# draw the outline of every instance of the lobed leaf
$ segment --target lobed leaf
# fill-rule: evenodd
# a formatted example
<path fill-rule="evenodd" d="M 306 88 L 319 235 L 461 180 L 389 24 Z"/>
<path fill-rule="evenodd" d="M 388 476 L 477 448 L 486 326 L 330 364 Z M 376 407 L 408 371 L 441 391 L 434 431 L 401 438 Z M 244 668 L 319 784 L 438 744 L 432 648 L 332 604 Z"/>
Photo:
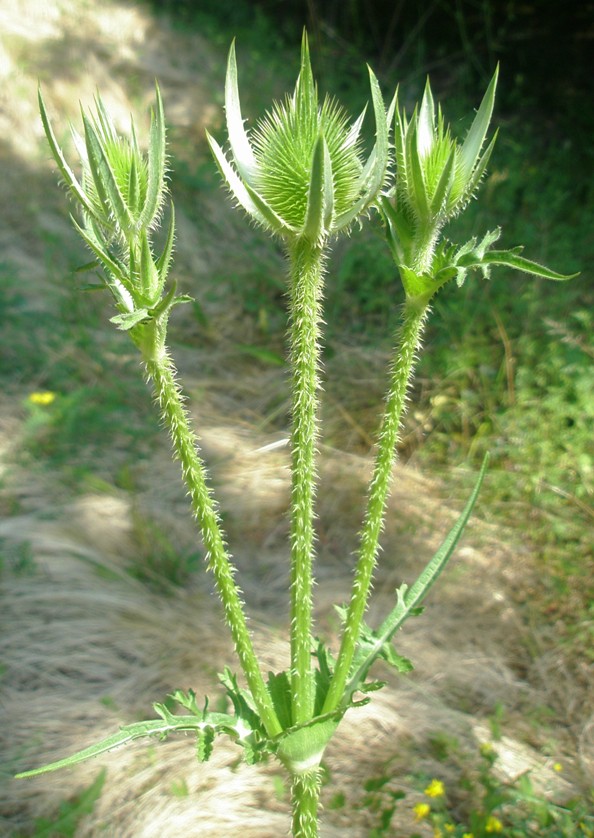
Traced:
<path fill-rule="evenodd" d="M 89 166 L 98 195 L 104 208 L 107 219 L 114 218 L 121 231 L 125 233 L 132 228 L 134 221 L 120 190 L 114 171 L 102 143 L 89 119 L 83 113 L 83 122 L 85 130 L 85 137 Z"/>

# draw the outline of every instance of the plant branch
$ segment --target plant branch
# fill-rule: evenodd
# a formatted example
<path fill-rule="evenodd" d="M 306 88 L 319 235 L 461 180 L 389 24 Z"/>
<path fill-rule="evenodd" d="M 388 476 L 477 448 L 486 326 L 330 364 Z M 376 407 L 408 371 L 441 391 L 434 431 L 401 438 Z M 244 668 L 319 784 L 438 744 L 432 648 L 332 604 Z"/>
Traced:
<path fill-rule="evenodd" d="M 290 351 L 293 374 L 292 437 L 291 551 L 291 684 L 293 724 L 305 722 L 313 717 L 315 690 L 311 652 L 313 566 L 314 546 L 314 508 L 316 473 L 315 462 L 317 431 L 320 299 L 323 270 L 322 251 L 303 238 L 289 249 L 291 280 L 291 306 Z"/>
<path fill-rule="evenodd" d="M 145 359 L 147 372 L 154 385 L 155 393 L 172 440 L 175 453 L 180 462 L 184 479 L 189 492 L 193 513 L 199 525 L 207 552 L 208 569 L 213 572 L 217 589 L 222 602 L 226 621 L 230 629 L 242 669 L 268 735 L 273 737 L 279 734 L 282 730 L 261 672 L 248 628 L 241 597 L 241 592 L 234 579 L 235 571 L 227 551 L 219 520 L 216 506 L 206 481 L 205 467 L 199 453 L 197 438 L 190 426 L 180 390 L 176 380 L 176 369 L 165 347 L 156 358 Z"/>
<path fill-rule="evenodd" d="M 331 712 L 340 705 L 358 641 L 371 587 L 373 573 L 379 550 L 379 539 L 383 527 L 402 415 L 405 407 L 407 392 L 428 311 L 428 303 L 409 297 L 404 304 L 400 331 L 399 350 L 392 368 L 391 381 L 386 400 L 386 405 L 379 436 L 373 475 L 369 487 L 367 509 L 360 537 L 359 559 L 357 563 L 351 596 L 334 673 L 322 712 Z"/>

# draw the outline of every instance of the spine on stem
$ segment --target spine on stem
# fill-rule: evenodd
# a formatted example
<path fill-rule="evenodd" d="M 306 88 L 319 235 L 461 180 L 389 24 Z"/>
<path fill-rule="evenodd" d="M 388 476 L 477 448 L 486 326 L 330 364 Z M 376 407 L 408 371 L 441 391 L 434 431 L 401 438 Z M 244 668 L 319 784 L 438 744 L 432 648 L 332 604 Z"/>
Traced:
<path fill-rule="evenodd" d="M 176 456 L 180 460 L 183 476 L 190 496 L 193 513 L 198 522 L 207 552 L 208 567 L 213 573 L 218 593 L 223 605 L 226 621 L 229 626 L 242 669 L 268 735 L 274 737 L 282 730 L 261 672 L 248 629 L 239 587 L 234 580 L 235 570 L 228 555 L 217 512 L 216 506 L 207 483 L 205 466 L 199 454 L 198 441 L 191 428 L 177 381 L 175 368 L 166 350 L 162 350 L 156 358 L 145 360 L 147 372 L 154 385 L 155 393 L 171 436 Z"/>
<path fill-rule="evenodd" d="M 374 469 L 368 492 L 368 504 L 361 532 L 359 553 L 352 590 L 335 670 L 322 712 L 331 712 L 339 706 L 342 700 L 367 604 L 379 549 L 379 540 L 383 527 L 401 421 L 406 403 L 407 393 L 429 308 L 427 302 L 408 297 L 403 308 L 397 355 L 391 371 L 390 384 L 386 399 L 386 405 L 379 436 Z"/>
<path fill-rule="evenodd" d="M 314 505 L 316 485 L 316 470 L 317 414 L 318 405 L 319 329 L 323 264 L 322 250 L 305 240 L 300 240 L 290 250 L 291 293 L 290 356 L 293 378 L 292 423 L 291 556 L 291 683 L 293 724 L 305 722 L 312 718 L 314 710 L 315 686 L 311 655 L 312 606 L 314 540 Z"/>
<path fill-rule="evenodd" d="M 319 770 L 292 775 L 292 811 L 293 815 L 292 828 L 293 838 L 318 838 L 318 810 L 321 785 L 321 779 Z"/>

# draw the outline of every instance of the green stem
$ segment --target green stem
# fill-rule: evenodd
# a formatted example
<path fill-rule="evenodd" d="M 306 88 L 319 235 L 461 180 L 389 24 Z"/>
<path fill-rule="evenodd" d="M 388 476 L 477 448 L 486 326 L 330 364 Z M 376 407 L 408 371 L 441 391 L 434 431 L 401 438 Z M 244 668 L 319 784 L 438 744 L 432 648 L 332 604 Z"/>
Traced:
<path fill-rule="evenodd" d="M 407 392 L 428 311 L 428 302 L 409 297 L 404 304 L 400 331 L 399 350 L 392 368 L 390 385 L 386 399 L 386 406 L 380 430 L 374 470 L 369 488 L 367 509 L 361 533 L 359 555 L 339 653 L 331 683 L 322 712 L 331 712 L 340 706 L 354 655 L 370 591 L 372 578 L 379 550 L 379 538 L 383 527 L 402 415 L 405 407 Z"/>
<path fill-rule="evenodd" d="M 248 628 L 239 589 L 234 580 L 235 570 L 227 552 L 215 504 L 206 481 L 206 468 L 199 454 L 198 441 L 190 426 L 188 416 L 183 404 L 183 398 L 176 380 L 176 370 L 166 348 L 162 346 L 150 357 L 145 356 L 146 369 L 154 384 L 155 393 L 171 436 L 175 452 L 181 464 L 183 476 L 189 492 L 193 512 L 198 522 L 207 552 L 208 567 L 213 573 L 217 589 L 223 605 L 226 621 L 229 626 L 242 669 L 268 735 L 273 737 L 279 734 L 282 730 L 261 672 Z"/>
<path fill-rule="evenodd" d="M 322 251 L 306 241 L 299 241 L 290 249 L 291 299 L 290 350 L 293 379 L 292 418 L 292 452 L 291 539 L 291 685 L 293 724 L 307 721 L 313 717 L 315 692 L 311 650 L 314 537 L 314 506 L 316 475 L 315 461 L 317 430 L 320 301 L 323 270 Z"/>
<path fill-rule="evenodd" d="M 304 773 L 292 775 L 292 832 L 293 838 L 318 838 L 318 810 L 321 785 L 321 779 L 319 769 Z"/>

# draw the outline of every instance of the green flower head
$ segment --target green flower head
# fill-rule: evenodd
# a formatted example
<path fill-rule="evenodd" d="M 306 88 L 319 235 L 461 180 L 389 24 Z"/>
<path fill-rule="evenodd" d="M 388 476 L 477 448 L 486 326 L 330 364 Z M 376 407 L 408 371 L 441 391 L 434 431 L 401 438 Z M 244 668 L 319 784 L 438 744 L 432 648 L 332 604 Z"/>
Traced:
<path fill-rule="evenodd" d="M 376 143 L 367 161 L 363 160 L 360 133 L 365 111 L 351 126 L 345 111 L 332 99 L 326 98 L 320 107 L 311 67 L 307 36 L 303 34 L 300 71 L 293 95 L 272 107 L 248 138 L 241 113 L 237 81 L 237 70 L 234 44 L 230 48 L 227 71 L 225 99 L 226 119 L 231 155 L 231 163 L 214 139 L 208 135 L 210 145 L 220 170 L 234 197 L 253 220 L 289 242 L 304 238 L 315 244 L 323 242 L 327 236 L 349 227 L 374 201 L 383 185 L 388 165 L 388 145 L 386 112 L 375 74 L 369 69 L 373 107 L 376 125 Z"/>
<path fill-rule="evenodd" d="M 483 147 L 492 115 L 498 74 L 497 70 L 489 85 L 466 138 L 461 144 L 452 135 L 440 107 L 436 110 L 428 79 L 420 107 L 415 109 L 410 119 L 396 105 L 394 131 L 396 173 L 395 184 L 389 195 L 381 201 L 392 235 L 392 248 L 399 263 L 411 264 L 413 251 L 421 246 L 431 248 L 431 241 L 434 245 L 444 225 L 463 210 L 476 191 L 483 177 L 495 143 L 495 136 L 483 152 Z"/>
<path fill-rule="evenodd" d="M 156 107 L 151 113 L 147 154 L 140 150 L 133 122 L 128 136 L 119 135 L 100 97 L 95 98 L 95 113 L 82 113 L 83 135 L 72 129 L 73 136 L 82 172 L 79 180 L 74 174 L 57 142 L 40 91 L 39 100 L 42 122 L 53 155 L 65 185 L 80 211 L 81 225 L 73 219 L 75 227 L 103 268 L 107 285 L 113 294 L 120 314 L 114 321 L 122 328 L 128 329 L 147 318 L 149 311 L 160 305 L 170 264 L 174 238 L 174 217 L 172 208 L 168 234 L 163 252 L 157 259 L 154 254 L 151 240 L 152 232 L 159 224 L 167 195 L 166 178 L 167 170 L 165 124 L 162 102 L 158 86 L 156 92 Z"/>

